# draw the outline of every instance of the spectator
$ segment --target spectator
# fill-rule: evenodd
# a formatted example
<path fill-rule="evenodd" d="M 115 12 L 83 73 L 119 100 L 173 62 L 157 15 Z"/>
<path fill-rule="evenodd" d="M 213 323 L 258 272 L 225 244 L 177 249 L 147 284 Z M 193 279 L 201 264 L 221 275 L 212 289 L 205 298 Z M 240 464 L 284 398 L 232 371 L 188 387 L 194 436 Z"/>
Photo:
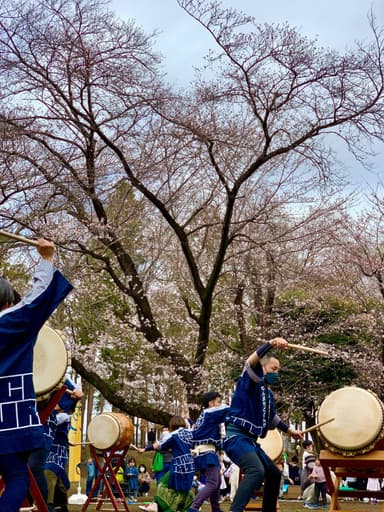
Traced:
<path fill-rule="evenodd" d="M 87 495 L 90 493 L 93 486 L 97 477 L 98 472 L 96 464 L 92 457 L 90 457 L 87 461 L 86 465 L 87 471 L 86 489 L 86 493 Z"/>
<path fill-rule="evenodd" d="M 139 484 L 138 495 L 141 496 L 148 496 L 148 494 L 150 490 L 150 485 L 152 481 L 152 479 L 145 465 L 144 464 L 140 464 L 138 470 L 138 478 Z"/>
<path fill-rule="evenodd" d="M 313 457 L 312 459 L 307 459 L 314 465 L 315 458 L 313 456 L 313 445 L 312 441 L 308 440 L 304 440 L 302 444 L 303 449 L 302 460 L 302 466 L 300 478 L 301 488 L 301 496 L 307 486 L 308 488 L 308 476 L 312 471 L 312 467 L 308 467 L 305 461 L 308 456 Z"/>
<path fill-rule="evenodd" d="M 147 435 L 148 440 L 148 444 L 153 444 L 156 440 L 156 434 L 154 429 L 152 428 L 151 428 Z"/>
<path fill-rule="evenodd" d="M 136 502 L 137 500 L 139 488 L 139 481 L 138 477 L 139 473 L 135 458 L 131 458 L 128 460 L 128 464 L 125 470 L 125 476 L 128 484 L 127 487 L 129 499 L 133 502 Z"/>
<path fill-rule="evenodd" d="M 319 508 L 319 498 L 321 494 L 322 504 L 323 508 L 327 507 L 326 488 L 326 480 L 324 470 L 318 458 L 316 458 L 314 466 L 310 475 L 309 476 L 310 480 L 314 482 L 315 488 L 315 499 L 313 505 L 308 505 L 308 508 Z"/>

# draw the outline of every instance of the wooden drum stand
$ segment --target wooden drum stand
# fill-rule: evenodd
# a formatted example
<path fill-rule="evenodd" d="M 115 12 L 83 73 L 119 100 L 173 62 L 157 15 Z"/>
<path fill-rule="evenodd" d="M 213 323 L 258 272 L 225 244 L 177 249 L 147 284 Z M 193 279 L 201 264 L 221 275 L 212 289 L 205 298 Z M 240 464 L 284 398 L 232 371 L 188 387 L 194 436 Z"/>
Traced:
<path fill-rule="evenodd" d="M 327 450 L 321 450 L 319 458 L 325 474 L 329 491 L 331 495 L 331 502 L 329 512 L 339 511 L 340 507 L 339 498 L 346 497 L 360 498 L 365 497 L 384 500 L 384 491 L 354 490 L 339 490 L 341 479 L 348 476 L 362 478 L 384 478 L 384 450 L 373 450 L 366 454 L 347 457 L 341 455 Z M 332 480 L 331 473 L 331 469 L 336 476 L 335 482 Z M 381 509 L 384 512 L 384 502 Z"/>
<path fill-rule="evenodd" d="M 101 465 L 98 458 L 98 454 L 94 446 L 91 443 L 90 448 L 91 454 L 94 460 L 98 470 L 98 474 L 86 501 L 81 510 L 85 512 L 91 503 L 97 503 L 96 510 L 102 510 L 103 505 L 109 501 L 113 508 L 103 509 L 106 510 L 113 510 L 117 512 L 120 510 L 129 511 L 126 501 L 126 498 L 116 477 L 116 475 L 122 464 L 129 448 L 129 445 L 122 450 L 111 449 L 110 451 L 103 453 L 104 460 L 104 464 Z M 101 481 L 104 484 L 101 496 L 96 497 Z M 117 461 L 112 468 L 112 461 Z M 115 498 L 114 490 L 119 495 Z"/>

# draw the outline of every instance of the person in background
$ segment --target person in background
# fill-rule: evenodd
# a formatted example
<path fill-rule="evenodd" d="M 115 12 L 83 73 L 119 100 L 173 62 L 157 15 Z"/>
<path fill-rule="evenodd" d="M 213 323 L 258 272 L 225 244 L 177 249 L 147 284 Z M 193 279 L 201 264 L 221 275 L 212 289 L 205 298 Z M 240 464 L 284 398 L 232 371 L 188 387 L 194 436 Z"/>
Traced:
<path fill-rule="evenodd" d="M 312 472 L 315 465 L 316 459 L 315 455 L 312 452 L 305 457 L 304 466 L 301 477 L 301 488 L 304 496 L 304 494 L 305 490 L 313 483 L 309 477 Z M 303 477 L 303 471 L 306 476 Z"/>
<path fill-rule="evenodd" d="M 138 494 L 139 486 L 139 482 L 138 475 L 139 473 L 135 458 L 131 457 L 128 461 L 128 464 L 125 470 L 125 476 L 128 484 L 127 486 L 127 490 L 129 498 L 132 502 L 136 502 Z"/>
<path fill-rule="evenodd" d="M 230 493 L 229 497 L 231 503 L 232 502 L 237 491 L 239 483 L 239 479 L 240 475 L 239 466 L 231 462 L 229 469 L 228 467 L 229 479 Z"/>
<path fill-rule="evenodd" d="M 86 465 L 87 471 L 86 489 L 86 493 L 88 496 L 91 491 L 97 477 L 98 473 L 97 465 L 96 464 L 92 457 L 90 457 L 87 461 Z"/>
<path fill-rule="evenodd" d="M 244 476 L 239 485 L 231 506 L 231 512 L 242 512 L 256 490 L 264 483 L 264 487 L 262 508 L 263 512 L 276 512 L 281 480 L 281 472 L 257 442 L 259 437 L 264 439 L 269 429 L 277 428 L 294 438 L 302 438 L 302 433 L 291 428 L 276 414 L 274 398 L 269 386 L 277 382 L 279 377 L 280 364 L 278 359 L 269 354 L 271 349 L 288 349 L 288 342 L 281 338 L 275 338 L 257 349 L 246 361 L 244 369 L 237 383 L 226 419 L 226 437 L 223 444 L 223 448 L 231 460 L 240 467 L 240 471 Z"/>
<path fill-rule="evenodd" d="M 291 460 L 288 464 L 288 466 L 289 484 L 294 485 L 300 485 L 300 469 L 298 461 L 298 457 L 295 455 L 293 456 L 292 456 Z"/>
<path fill-rule="evenodd" d="M 0 424 L 0 473 L 6 488 L 0 498 L 0 509 L 9 512 L 18 512 L 28 492 L 29 483 L 28 458 L 32 451 L 44 446 L 43 430 L 37 410 L 32 374 L 33 370 L 33 351 L 40 329 L 59 305 L 72 290 L 72 286 L 53 264 L 55 249 L 54 243 L 40 238 L 37 247 L 41 260 L 34 274 L 30 291 L 17 303 L 17 294 L 6 279 L 0 277 L 0 376 L 2 384 L 0 388 L 0 407 L 2 411 L 2 418 Z"/>
<path fill-rule="evenodd" d="M 301 491 L 301 496 L 308 485 L 308 479 L 309 475 L 312 471 L 312 467 L 307 466 L 305 461 L 308 456 L 313 457 L 313 442 L 310 440 L 304 440 L 302 444 L 303 449 L 302 458 L 301 473 L 300 477 Z M 310 461 L 314 463 L 315 457 Z"/>
<path fill-rule="evenodd" d="M 219 454 L 220 483 L 219 490 L 219 503 L 221 503 L 227 499 L 227 495 L 229 499 L 229 479 L 225 475 L 227 469 L 228 469 L 230 462 L 223 451 L 220 451 Z"/>
<path fill-rule="evenodd" d="M 115 474 L 116 479 L 124 496 L 128 497 L 133 504 L 130 494 L 128 486 L 129 486 L 128 478 L 126 475 L 126 470 L 128 465 L 125 459 L 121 461 L 117 458 L 112 458 L 111 462 L 112 468 Z M 119 494 L 118 490 L 114 484 L 110 484 L 115 497 L 119 498 L 120 494 Z M 117 469 L 117 464 L 120 464 L 119 468 Z"/>
<path fill-rule="evenodd" d="M 145 465 L 144 464 L 140 464 L 138 470 L 138 476 L 139 484 L 138 495 L 141 496 L 148 496 L 152 479 Z"/>
<path fill-rule="evenodd" d="M 319 498 L 321 494 L 322 504 L 323 508 L 327 507 L 326 486 L 326 479 L 325 475 L 324 470 L 319 459 L 316 458 L 314 466 L 310 475 L 309 476 L 310 480 L 314 482 L 315 488 L 315 499 L 313 505 L 308 505 L 308 508 L 319 508 Z"/>
<path fill-rule="evenodd" d="M 366 490 L 370 491 L 374 491 L 376 492 L 381 491 L 381 481 L 379 478 L 369 477 L 367 480 Z M 371 496 L 370 501 L 373 505 L 377 503 L 377 498 Z"/>
<path fill-rule="evenodd" d="M 153 444 L 156 440 L 156 434 L 154 429 L 152 428 L 151 428 L 147 435 L 148 440 L 148 444 Z"/>

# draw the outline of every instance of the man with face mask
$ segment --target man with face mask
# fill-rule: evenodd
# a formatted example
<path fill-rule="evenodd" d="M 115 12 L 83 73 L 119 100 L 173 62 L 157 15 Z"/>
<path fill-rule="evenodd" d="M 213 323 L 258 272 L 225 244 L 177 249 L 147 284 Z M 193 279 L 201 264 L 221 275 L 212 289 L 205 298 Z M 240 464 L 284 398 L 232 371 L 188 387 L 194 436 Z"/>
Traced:
<path fill-rule="evenodd" d="M 276 512 L 277 502 L 280 488 L 281 472 L 256 441 L 260 438 L 264 438 L 269 430 L 277 428 L 297 439 L 302 438 L 302 433 L 292 429 L 276 414 L 274 398 L 269 386 L 277 382 L 280 365 L 279 360 L 268 353 L 272 348 L 285 349 L 289 347 L 287 341 L 281 338 L 275 338 L 264 344 L 248 357 L 236 387 L 226 419 L 226 436 L 223 447 L 230 459 L 240 467 L 240 471 L 244 476 L 240 483 L 231 506 L 231 512 L 242 512 L 254 493 L 264 481 L 263 504 L 263 512 Z"/>

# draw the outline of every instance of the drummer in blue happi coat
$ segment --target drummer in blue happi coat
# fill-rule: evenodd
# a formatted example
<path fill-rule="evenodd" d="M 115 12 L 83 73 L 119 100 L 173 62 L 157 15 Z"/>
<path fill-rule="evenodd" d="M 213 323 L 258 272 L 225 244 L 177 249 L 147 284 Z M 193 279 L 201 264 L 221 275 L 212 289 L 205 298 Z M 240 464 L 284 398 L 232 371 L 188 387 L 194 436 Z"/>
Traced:
<path fill-rule="evenodd" d="M 255 491 L 259 489 L 264 480 L 262 512 L 276 512 L 278 495 L 280 490 L 281 472 L 274 463 L 262 449 L 258 443 L 258 438 L 264 438 L 269 430 L 277 428 L 292 437 L 298 439 L 302 438 L 302 433 L 288 426 L 276 413 L 274 398 L 269 386 L 275 384 L 279 379 L 280 361 L 269 353 L 271 349 L 288 349 L 288 342 L 282 338 L 275 338 L 260 347 L 247 358 L 242 374 L 237 382 L 236 387 L 226 419 L 226 437 L 223 444 L 223 448 L 231 460 L 240 467 L 240 471 L 244 476 L 240 483 L 231 506 L 231 512 L 242 512 Z"/>
<path fill-rule="evenodd" d="M 197 512 L 206 500 L 210 501 L 211 508 L 212 512 L 220 512 L 219 497 L 220 499 L 220 487 L 221 479 L 220 464 L 217 452 L 221 447 L 222 441 L 222 435 L 225 419 L 229 406 L 222 403 L 222 399 L 220 393 L 215 391 L 209 391 L 203 395 L 202 400 L 203 410 L 193 426 L 192 431 L 193 454 L 195 463 L 196 471 L 200 471 L 200 481 L 203 477 L 205 485 L 198 492 L 188 512 Z"/>
<path fill-rule="evenodd" d="M 53 265 L 55 247 L 53 243 L 39 238 L 37 248 L 42 259 L 33 277 L 31 289 L 22 300 L 15 304 L 16 295 L 12 287 L 6 279 L 0 277 L 0 473 L 6 488 L 0 499 L 0 509 L 9 512 L 18 512 L 28 491 L 29 479 L 27 460 L 31 450 L 43 447 L 43 430 L 36 407 L 36 402 L 32 376 L 33 362 L 33 351 L 39 330 L 72 289 L 71 285 L 61 273 Z"/>
<path fill-rule="evenodd" d="M 172 449 L 172 459 L 170 471 L 165 474 L 159 482 L 153 503 L 147 505 L 139 506 L 140 509 L 149 512 L 157 512 L 159 508 L 163 512 L 185 512 L 189 509 L 194 497 L 192 490 L 192 483 L 195 471 L 194 459 L 190 452 L 192 445 L 191 441 L 192 437 L 191 430 L 186 428 L 186 422 L 184 418 L 180 416 L 173 416 L 169 423 L 169 434 L 165 436 L 161 441 L 157 441 L 143 449 L 137 450 L 140 452 L 146 451 Z"/>

